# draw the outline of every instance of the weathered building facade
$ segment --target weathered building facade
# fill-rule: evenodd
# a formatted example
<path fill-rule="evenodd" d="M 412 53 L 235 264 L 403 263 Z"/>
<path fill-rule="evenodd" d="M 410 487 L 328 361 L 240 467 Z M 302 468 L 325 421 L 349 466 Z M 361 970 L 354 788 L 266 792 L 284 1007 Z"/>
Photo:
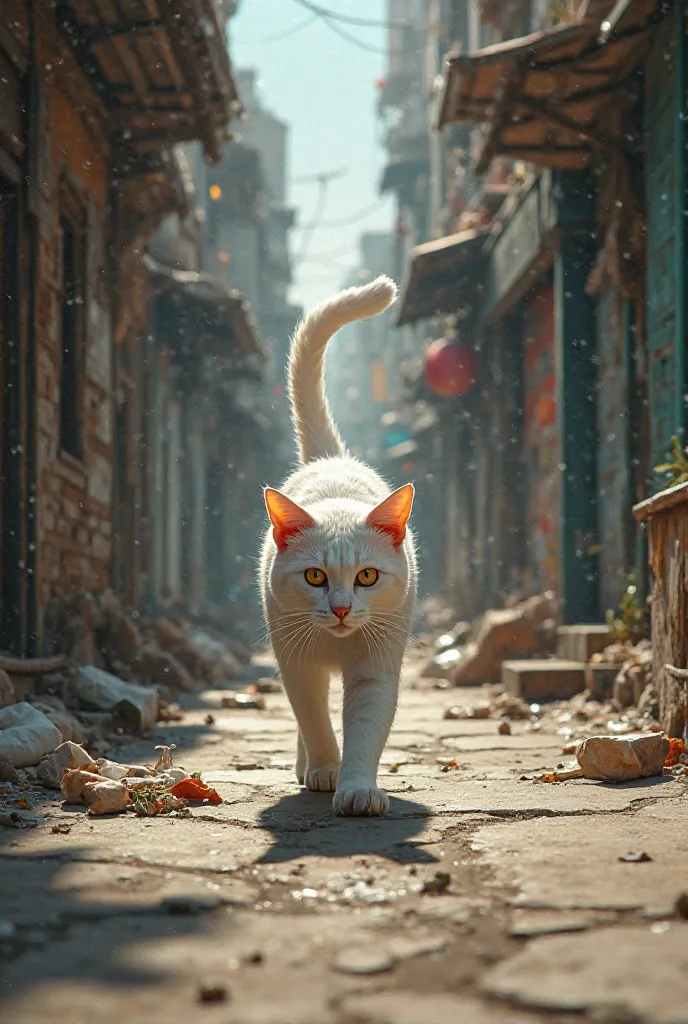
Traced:
<path fill-rule="evenodd" d="M 2 578 L 0 647 L 17 654 L 35 654 L 50 642 L 51 605 L 76 587 L 97 591 L 114 583 L 132 604 L 138 599 L 141 516 L 141 349 L 147 309 L 147 285 L 141 262 L 147 243 L 165 214 L 185 208 L 185 191 L 169 147 L 175 142 L 200 138 L 210 159 L 218 158 L 226 126 L 238 101 L 228 64 L 219 7 L 204 0 L 153 3 L 118 20 L 109 5 L 65 0 L 49 4 L 6 1 L 0 29 L 0 264 L 4 300 L 0 313 L 2 384 Z M 207 31 L 196 31 L 202 18 Z"/>
<path fill-rule="evenodd" d="M 473 228 L 483 235 L 444 240 L 454 257 L 434 267 L 426 245 L 412 251 L 400 318 L 427 336 L 444 330 L 443 315 L 474 349 L 480 370 L 472 394 L 448 404 L 470 419 L 459 437 L 443 430 L 442 443 L 462 449 L 462 467 L 449 473 L 452 491 L 446 517 L 464 520 L 453 533 L 464 537 L 467 551 L 449 561 L 449 584 L 472 594 L 476 611 L 518 590 L 556 589 L 569 622 L 594 621 L 619 601 L 628 571 L 644 565 L 643 533 L 634 526 L 630 507 L 651 489 L 652 468 L 668 450 L 672 434 L 685 426 L 682 317 L 683 221 L 677 214 L 685 168 L 682 112 L 685 108 L 683 4 L 591 2 L 556 5 L 450 3 L 446 23 L 456 27 L 438 112 L 449 152 L 462 131 L 466 147 L 459 170 L 443 186 L 447 202 L 481 214 Z M 501 183 L 490 177 L 498 166 Z"/>

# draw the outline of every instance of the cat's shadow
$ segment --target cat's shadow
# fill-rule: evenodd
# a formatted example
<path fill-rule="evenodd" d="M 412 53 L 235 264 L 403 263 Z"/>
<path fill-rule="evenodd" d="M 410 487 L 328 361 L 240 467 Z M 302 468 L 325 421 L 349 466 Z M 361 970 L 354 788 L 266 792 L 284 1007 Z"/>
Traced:
<path fill-rule="evenodd" d="M 420 836 L 431 813 L 426 806 L 399 796 L 390 795 L 390 809 L 388 814 L 380 818 L 343 818 L 335 816 L 332 810 L 332 795 L 327 793 L 302 792 L 287 795 L 260 813 L 261 826 L 272 834 L 274 843 L 259 859 L 259 863 L 276 863 L 299 859 L 308 855 L 335 858 L 357 855 L 375 855 L 400 863 L 433 864 L 438 860 L 427 848 L 427 843 L 422 840 L 414 841 L 414 837 Z"/>

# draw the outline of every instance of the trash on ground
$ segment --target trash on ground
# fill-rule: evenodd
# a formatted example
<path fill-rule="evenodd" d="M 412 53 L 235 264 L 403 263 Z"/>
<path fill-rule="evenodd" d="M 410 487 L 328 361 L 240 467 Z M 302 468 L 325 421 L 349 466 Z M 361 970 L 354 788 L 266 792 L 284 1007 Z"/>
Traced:
<path fill-rule="evenodd" d="M 155 767 L 156 771 L 166 771 L 173 766 L 171 751 L 177 748 L 175 744 L 170 745 L 158 745 L 153 749 L 162 751 L 161 753 Z"/>
<path fill-rule="evenodd" d="M 510 723 L 508 719 L 504 719 L 499 723 L 498 730 L 499 735 L 511 735 L 511 727 Z"/>
<path fill-rule="evenodd" d="M 84 741 L 84 729 L 82 724 L 67 708 L 62 700 L 58 697 L 50 695 L 40 695 L 32 697 L 32 704 L 48 718 L 59 729 L 63 741 L 69 741 L 79 744 Z"/>
<path fill-rule="evenodd" d="M 220 805 L 223 800 L 217 791 L 204 784 L 198 775 L 190 775 L 184 768 L 173 766 L 170 755 L 172 746 L 155 747 L 162 752 L 155 769 L 148 766 L 123 764 L 102 758 L 84 768 L 68 768 L 62 774 L 60 787 L 67 804 L 87 804 L 91 816 L 119 813 L 130 810 L 138 816 L 147 817 L 173 813 L 190 814 L 186 804 L 190 801 Z"/>
<path fill-rule="evenodd" d="M 94 760 L 82 746 L 70 741 L 66 741 L 41 760 L 36 769 L 36 778 L 47 788 L 60 790 L 62 779 L 65 772 L 70 769 L 87 769 L 94 770 Z"/>
<path fill-rule="evenodd" d="M 86 785 L 90 783 L 102 782 L 103 780 L 101 776 L 95 772 L 89 771 L 82 769 L 76 768 L 74 769 L 68 769 L 63 775 L 61 782 L 61 790 L 67 804 L 82 804 L 86 803 L 85 792 Z"/>
<path fill-rule="evenodd" d="M 0 710 L 0 759 L 15 768 L 30 767 L 38 764 L 41 759 L 62 743 L 62 736 L 58 728 L 39 710 L 27 702 L 20 702 Z"/>
<path fill-rule="evenodd" d="M 201 779 L 193 777 L 189 777 L 175 783 L 169 791 L 174 795 L 189 800 L 206 801 L 216 805 L 222 803 L 222 799 L 216 791 L 205 784 Z"/>
<path fill-rule="evenodd" d="M 70 688 L 73 694 L 86 708 L 98 711 L 127 712 L 132 716 L 132 724 L 137 732 L 143 732 L 153 727 L 157 721 L 159 708 L 159 697 L 157 689 L 128 683 L 109 673 L 90 665 L 83 665 L 76 669 Z"/>
<path fill-rule="evenodd" d="M 665 762 L 665 767 L 673 767 L 682 762 L 682 758 L 687 756 L 686 748 L 683 739 L 677 738 L 669 738 L 670 747 Z"/>
<path fill-rule="evenodd" d="M 230 997 L 230 992 L 227 986 L 223 984 L 205 984 L 200 986 L 198 993 L 198 1002 L 206 1004 L 223 1003 L 228 1001 Z"/>
<path fill-rule="evenodd" d="M 423 884 L 421 889 L 421 893 L 432 894 L 440 894 L 445 892 L 449 887 L 451 880 L 450 874 L 446 872 L 437 872 L 431 879 L 427 879 Z"/>
<path fill-rule="evenodd" d="M 652 862 L 653 858 L 644 851 L 629 851 L 619 856 L 618 859 L 620 862 L 631 863 L 641 863 Z"/>
<path fill-rule="evenodd" d="M 451 758 L 437 758 L 437 762 L 440 766 L 440 770 L 445 773 L 454 770 L 458 768 L 458 764 L 456 758 L 455 757 Z"/>
<path fill-rule="evenodd" d="M 261 696 L 248 693 L 237 693 L 230 696 L 226 696 L 221 699 L 221 707 L 223 708 L 249 710 L 247 709 L 265 710 L 266 706 L 265 699 Z"/>
<path fill-rule="evenodd" d="M 535 776 L 533 781 L 544 783 L 556 783 L 584 777 L 583 770 L 579 767 L 570 766 L 562 769 L 558 769 Z M 530 776 L 523 776 L 524 779 L 530 779 Z"/>
<path fill-rule="evenodd" d="M 631 781 L 639 778 L 661 775 L 670 749 L 670 742 L 663 734 L 648 733 L 631 739 L 614 736 L 592 736 L 583 741 L 576 753 L 577 760 L 585 778 L 601 781 Z"/>
<path fill-rule="evenodd" d="M 116 781 L 109 778 L 94 782 L 86 783 L 83 789 L 85 801 L 88 805 L 88 813 L 93 816 L 107 814 L 119 813 L 127 808 L 132 802 L 132 798 L 124 781 Z"/>

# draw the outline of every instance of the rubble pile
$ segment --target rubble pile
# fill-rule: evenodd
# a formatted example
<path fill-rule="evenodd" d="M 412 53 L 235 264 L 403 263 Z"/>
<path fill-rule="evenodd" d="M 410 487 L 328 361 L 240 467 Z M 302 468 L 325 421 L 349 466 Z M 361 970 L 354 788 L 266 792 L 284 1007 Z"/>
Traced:
<path fill-rule="evenodd" d="M 64 652 L 59 656 L 33 660 L 3 659 L 10 672 L 0 670 L 0 761 L 16 768 L 35 766 L 62 744 L 84 744 L 93 756 L 108 752 L 119 735 L 148 733 L 158 721 L 179 721 L 184 714 L 172 697 L 199 687 L 238 686 L 252 654 L 238 641 L 220 641 L 180 618 L 143 619 L 136 611 L 129 612 L 111 590 L 97 596 L 79 591 L 62 600 L 52 610 L 50 634 L 53 648 Z"/>
<path fill-rule="evenodd" d="M 556 633 L 558 621 L 558 603 L 552 591 L 519 602 L 507 608 L 489 610 L 471 626 L 461 621 L 449 632 L 441 635 L 436 642 L 437 652 L 426 665 L 422 673 L 424 677 L 447 680 L 455 686 L 475 686 L 498 679 L 503 661 L 511 658 L 541 656 L 553 653 L 556 647 Z"/>

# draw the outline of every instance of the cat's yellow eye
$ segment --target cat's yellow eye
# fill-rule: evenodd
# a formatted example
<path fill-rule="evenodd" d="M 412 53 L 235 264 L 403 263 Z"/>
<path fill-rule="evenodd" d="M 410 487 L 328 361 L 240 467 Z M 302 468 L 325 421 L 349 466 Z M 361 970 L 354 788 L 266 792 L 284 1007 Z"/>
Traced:
<path fill-rule="evenodd" d="M 365 587 L 369 587 L 375 584 L 379 577 L 379 572 L 373 568 L 364 568 L 356 575 L 356 583 L 361 586 Z"/>
<path fill-rule="evenodd" d="M 307 568 L 304 574 L 306 580 L 311 586 L 318 587 L 326 586 L 327 580 L 327 576 L 321 569 L 315 568 Z"/>

